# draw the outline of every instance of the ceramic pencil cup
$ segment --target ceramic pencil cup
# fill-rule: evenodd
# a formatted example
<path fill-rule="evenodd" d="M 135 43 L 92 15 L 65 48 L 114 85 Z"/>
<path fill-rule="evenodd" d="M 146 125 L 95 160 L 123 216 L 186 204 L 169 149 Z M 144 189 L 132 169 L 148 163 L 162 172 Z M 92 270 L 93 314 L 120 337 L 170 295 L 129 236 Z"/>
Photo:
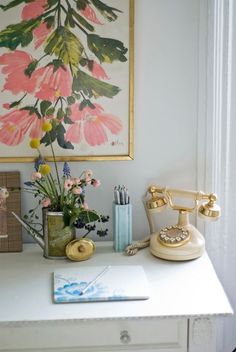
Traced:
<path fill-rule="evenodd" d="M 119 205 L 115 203 L 113 203 L 113 241 L 114 249 L 116 252 L 120 252 L 125 250 L 126 246 L 127 246 L 132 243 L 132 206 L 131 204 L 127 204 Z"/>

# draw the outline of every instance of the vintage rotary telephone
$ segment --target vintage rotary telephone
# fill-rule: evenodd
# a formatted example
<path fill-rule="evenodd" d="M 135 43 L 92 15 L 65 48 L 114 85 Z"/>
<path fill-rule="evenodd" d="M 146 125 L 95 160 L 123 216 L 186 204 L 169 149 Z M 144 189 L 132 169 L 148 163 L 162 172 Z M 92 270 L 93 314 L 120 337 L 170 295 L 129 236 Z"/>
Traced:
<path fill-rule="evenodd" d="M 131 245 L 126 248 L 126 252 L 129 256 L 135 254 L 139 249 L 150 246 L 150 252 L 155 256 L 166 260 L 181 261 L 194 259 L 200 257 L 203 253 L 205 249 L 205 240 L 203 236 L 196 227 L 189 223 L 189 214 L 198 209 L 198 215 L 203 218 L 213 221 L 217 220 L 220 216 L 220 207 L 216 204 L 217 196 L 213 193 L 207 194 L 202 192 L 179 189 L 173 189 L 168 187 L 162 188 L 154 185 L 149 187 L 147 193 L 149 197 L 148 199 L 144 198 L 144 204 L 149 223 L 150 231 L 150 236 L 148 236 L 143 240 Z M 156 232 L 154 222 L 154 216 L 168 207 L 172 209 L 178 211 L 178 221 L 175 225 L 164 227 L 158 232 Z M 192 207 L 175 204 L 174 198 L 175 200 L 177 198 L 185 199 L 185 201 L 190 199 L 193 202 Z M 201 203 L 204 199 L 208 202 Z"/>
<path fill-rule="evenodd" d="M 206 220 L 216 221 L 220 216 L 220 207 L 216 204 L 217 196 L 213 193 L 207 194 L 203 192 L 184 190 L 183 189 L 161 188 L 157 186 L 149 186 L 148 191 L 150 197 L 145 204 L 147 214 L 149 222 L 151 236 L 150 241 L 150 250 L 153 255 L 163 259 L 180 261 L 193 259 L 201 256 L 205 249 L 205 241 L 203 236 L 193 225 L 189 223 L 189 213 L 194 212 L 197 208 L 200 217 Z M 155 232 L 154 228 L 153 215 L 164 210 L 167 206 L 174 210 L 178 211 L 178 221 L 176 225 L 164 227 L 159 232 Z M 193 202 L 192 208 L 182 205 L 178 205 L 174 203 L 174 197 L 183 198 L 190 198 Z M 207 202 L 200 204 L 205 199 Z"/>

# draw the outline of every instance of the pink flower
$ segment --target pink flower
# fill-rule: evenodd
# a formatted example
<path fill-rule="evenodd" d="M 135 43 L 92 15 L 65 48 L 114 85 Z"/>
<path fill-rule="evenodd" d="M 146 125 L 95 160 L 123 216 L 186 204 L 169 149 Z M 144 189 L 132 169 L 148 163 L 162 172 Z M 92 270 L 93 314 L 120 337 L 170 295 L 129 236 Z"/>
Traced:
<path fill-rule="evenodd" d="M 88 5 L 87 4 L 84 10 L 81 10 L 81 14 L 90 21 L 96 24 L 100 24 L 100 25 L 102 24 L 98 19 L 96 16 L 96 14 L 94 10 Z"/>
<path fill-rule="evenodd" d="M 32 73 L 32 78 L 36 80 L 38 84 L 35 95 L 38 99 L 54 101 L 61 96 L 66 97 L 71 95 L 72 91 L 72 77 L 70 71 L 65 67 L 59 67 L 56 71 L 54 65 L 51 65 L 37 69 Z"/>
<path fill-rule="evenodd" d="M 87 210 L 89 209 L 88 205 L 85 201 L 83 204 L 83 208 Z"/>
<path fill-rule="evenodd" d="M 33 172 L 31 176 L 31 180 L 34 181 L 40 180 L 42 177 L 41 173 L 39 172 Z"/>
<path fill-rule="evenodd" d="M 34 39 L 35 45 L 35 49 L 39 48 L 47 38 L 52 29 L 47 27 L 46 23 L 42 22 L 37 28 L 33 30 Z"/>
<path fill-rule="evenodd" d="M 122 123 L 120 119 L 110 114 L 105 114 L 102 107 L 98 104 L 94 104 L 95 108 L 93 109 L 87 106 L 81 111 L 79 104 L 73 104 L 71 107 L 71 114 L 70 118 L 74 123 L 68 129 L 65 135 L 66 140 L 76 144 L 80 143 L 83 137 L 90 146 L 94 146 L 104 144 L 108 141 L 108 132 L 117 135 L 122 129 Z"/>
<path fill-rule="evenodd" d="M 8 110 L 10 110 L 10 104 L 8 103 L 4 103 L 3 105 L 3 109 L 4 108 Z"/>
<path fill-rule="evenodd" d="M 47 6 L 47 0 L 36 0 L 32 2 L 31 2 L 23 7 L 23 9 L 21 15 L 22 20 L 29 20 L 33 18 L 35 18 L 43 14 Z"/>
<path fill-rule="evenodd" d="M 71 189 L 73 185 L 73 181 L 70 179 L 66 179 L 64 183 L 64 186 L 65 190 L 70 190 Z"/>
<path fill-rule="evenodd" d="M 80 178 L 73 178 L 72 180 L 74 185 L 79 185 L 81 182 Z"/>
<path fill-rule="evenodd" d="M 45 198 L 41 200 L 41 203 L 42 207 L 46 208 L 50 206 L 51 205 L 51 201 L 50 198 Z"/>
<path fill-rule="evenodd" d="M 75 187 L 72 189 L 72 193 L 76 195 L 78 195 L 82 193 L 82 191 L 83 191 L 81 187 Z"/>
<path fill-rule="evenodd" d="M 1 70 L 2 73 L 6 75 L 5 83 L 4 86 L 4 90 L 10 91 L 15 95 L 16 95 L 22 92 L 32 93 L 34 90 L 36 85 L 36 81 L 34 77 L 29 78 L 24 72 L 28 66 L 33 60 L 32 56 L 25 52 L 20 50 L 15 50 L 15 51 L 4 54 L 0 56 L 0 65 L 5 66 Z"/>
<path fill-rule="evenodd" d="M 93 187 L 96 188 L 100 186 L 101 184 L 100 180 L 94 179 L 92 182 Z"/>
<path fill-rule="evenodd" d="M 93 174 L 92 170 L 88 169 L 84 171 L 85 176 L 86 180 L 88 177 L 90 180 Z"/>
<path fill-rule="evenodd" d="M 1 188 L 0 186 L 0 199 L 6 199 L 9 195 L 9 193 L 5 187 L 3 187 Z"/>
<path fill-rule="evenodd" d="M 109 78 L 106 73 L 102 66 L 95 61 L 93 60 L 92 68 L 91 72 L 94 77 L 98 79 L 101 79 L 108 80 Z"/>
<path fill-rule="evenodd" d="M 35 113 L 30 114 L 30 111 L 26 110 L 14 110 L 3 116 L 0 116 L 0 123 L 2 123 L 0 130 L 0 142 L 6 145 L 13 146 L 17 145 L 21 143 L 26 133 L 29 131 L 29 136 L 32 138 L 42 138 L 42 129 L 38 127 L 41 126 L 44 121 L 43 119 L 39 119 Z"/>

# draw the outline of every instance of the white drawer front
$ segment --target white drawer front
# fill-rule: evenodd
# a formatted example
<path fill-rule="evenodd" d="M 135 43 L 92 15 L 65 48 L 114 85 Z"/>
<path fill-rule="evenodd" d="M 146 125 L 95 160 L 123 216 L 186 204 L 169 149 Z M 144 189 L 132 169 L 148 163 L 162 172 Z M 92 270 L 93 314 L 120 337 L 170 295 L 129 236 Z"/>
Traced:
<path fill-rule="evenodd" d="M 96 351 L 105 351 L 134 350 L 145 351 L 145 347 L 149 350 L 170 352 L 174 351 L 183 352 L 187 351 L 187 319 L 125 319 L 123 320 L 100 320 L 74 321 L 43 323 L 26 323 L 23 325 L 11 325 L 0 327 L 0 351 L 23 351 L 32 350 L 36 351 L 42 349 L 47 350 L 68 351 L 94 351 L 96 346 Z"/>

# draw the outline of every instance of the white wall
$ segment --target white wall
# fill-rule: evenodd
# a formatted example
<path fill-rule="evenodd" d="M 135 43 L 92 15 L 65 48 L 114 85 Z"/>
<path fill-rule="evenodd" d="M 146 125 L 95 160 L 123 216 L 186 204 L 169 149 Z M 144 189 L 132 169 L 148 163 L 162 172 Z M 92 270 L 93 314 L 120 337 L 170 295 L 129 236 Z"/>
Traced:
<path fill-rule="evenodd" d="M 196 185 L 197 169 L 197 136 L 199 56 L 199 0 L 136 0 L 135 32 L 135 161 L 91 162 L 78 162 L 71 164 L 74 175 L 79 173 L 82 168 L 92 168 L 95 174 L 102 182 L 102 187 L 96 191 L 97 199 L 94 199 L 94 192 L 90 202 L 95 208 L 111 215 L 112 191 L 115 184 L 125 184 L 129 189 L 133 206 L 133 235 L 134 239 L 141 238 L 148 233 L 148 227 L 141 199 L 148 185 L 154 182 L 163 185 L 176 186 L 194 189 Z M 21 170 L 22 182 L 29 179 L 32 169 L 32 164 L 0 164 L 0 170 Z M 23 214 L 31 207 L 31 198 L 23 193 Z M 174 221 L 166 218 L 163 222 Z M 28 235 L 23 238 L 28 241 Z M 111 239 L 111 233 L 107 239 Z"/>

